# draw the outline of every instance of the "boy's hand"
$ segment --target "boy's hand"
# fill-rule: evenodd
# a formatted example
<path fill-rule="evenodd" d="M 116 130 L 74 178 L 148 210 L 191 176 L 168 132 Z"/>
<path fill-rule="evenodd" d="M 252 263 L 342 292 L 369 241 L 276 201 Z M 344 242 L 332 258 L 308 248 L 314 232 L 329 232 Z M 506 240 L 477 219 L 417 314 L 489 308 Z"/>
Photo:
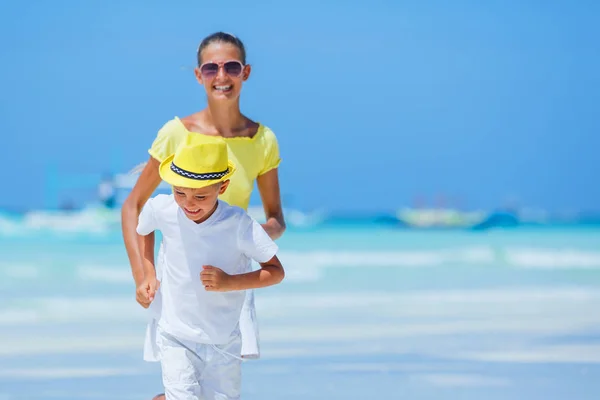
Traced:
<path fill-rule="evenodd" d="M 202 283 L 207 291 L 215 291 L 222 292 L 234 290 L 231 286 L 232 281 L 231 276 L 220 269 L 216 267 L 208 265 L 204 265 L 203 270 L 200 274 L 200 278 Z"/>
<path fill-rule="evenodd" d="M 151 303 L 154 299 L 156 291 L 160 288 L 160 281 L 157 280 L 156 277 L 146 278 L 137 288 L 136 291 L 136 299 L 139 304 L 144 308 L 148 308 Z"/>

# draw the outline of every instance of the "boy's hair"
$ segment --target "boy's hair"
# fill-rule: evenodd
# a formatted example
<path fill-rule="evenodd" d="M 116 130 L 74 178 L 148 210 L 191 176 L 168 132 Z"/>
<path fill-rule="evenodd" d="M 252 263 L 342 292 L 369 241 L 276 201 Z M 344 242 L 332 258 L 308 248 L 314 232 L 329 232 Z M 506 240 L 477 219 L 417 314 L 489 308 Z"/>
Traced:
<path fill-rule="evenodd" d="M 227 182 L 231 180 L 229 179 L 226 180 L 217 182 L 213 184 L 206 186 L 200 189 L 203 189 L 216 186 L 219 185 L 219 189 L 225 182 Z M 177 188 L 186 189 L 195 189 L 183 186 L 171 185 L 172 190 L 175 190 L 176 186 Z"/>

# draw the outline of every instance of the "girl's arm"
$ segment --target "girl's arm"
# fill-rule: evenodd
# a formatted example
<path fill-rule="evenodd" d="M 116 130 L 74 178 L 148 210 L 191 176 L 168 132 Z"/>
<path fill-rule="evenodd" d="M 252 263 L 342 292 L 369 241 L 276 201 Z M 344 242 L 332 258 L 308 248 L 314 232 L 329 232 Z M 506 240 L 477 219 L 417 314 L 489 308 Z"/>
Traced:
<path fill-rule="evenodd" d="M 274 240 L 282 236 L 286 228 L 284 218 L 280 194 L 280 190 L 277 167 L 257 177 L 257 187 L 258 187 L 266 217 L 266 223 L 261 225 L 270 237 Z"/>
<path fill-rule="evenodd" d="M 134 280 L 136 287 L 140 285 L 144 279 L 144 266 L 143 255 L 139 240 L 139 236 L 136 231 L 139 215 L 144 205 L 161 182 L 158 170 L 159 166 L 159 162 L 155 159 L 151 157 L 144 168 L 134 187 L 123 204 L 121 213 L 122 227 L 122 233 Z M 147 237 L 154 243 L 154 232 Z M 155 246 L 151 246 L 152 252 Z"/>

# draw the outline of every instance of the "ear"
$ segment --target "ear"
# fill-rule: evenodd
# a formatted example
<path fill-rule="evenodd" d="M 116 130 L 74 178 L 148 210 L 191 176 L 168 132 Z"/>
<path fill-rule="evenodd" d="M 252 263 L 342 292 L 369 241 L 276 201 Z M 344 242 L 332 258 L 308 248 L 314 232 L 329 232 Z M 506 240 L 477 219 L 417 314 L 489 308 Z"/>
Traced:
<path fill-rule="evenodd" d="M 199 66 L 194 69 L 194 73 L 197 81 L 200 85 L 203 85 L 203 81 Z"/>
<path fill-rule="evenodd" d="M 222 182 L 219 191 L 219 195 L 221 195 L 225 192 L 229 185 L 230 181 L 231 180 L 226 180 Z"/>
<path fill-rule="evenodd" d="M 244 66 L 243 76 L 242 74 L 243 81 L 245 81 L 249 78 L 251 73 L 251 69 L 252 69 L 250 64 L 248 64 Z"/>

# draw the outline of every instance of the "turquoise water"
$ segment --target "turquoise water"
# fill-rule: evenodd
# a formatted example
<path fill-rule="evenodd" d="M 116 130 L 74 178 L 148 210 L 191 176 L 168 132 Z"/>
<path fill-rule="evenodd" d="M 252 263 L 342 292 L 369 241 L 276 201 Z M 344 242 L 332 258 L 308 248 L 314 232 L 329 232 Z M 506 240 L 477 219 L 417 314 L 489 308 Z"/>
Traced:
<path fill-rule="evenodd" d="M 368 226 L 348 228 L 290 229 L 279 242 L 287 276 L 282 285 L 257 291 L 257 306 L 261 327 L 262 359 L 244 363 L 244 399 L 559 399 L 597 399 L 600 389 L 600 229 L 519 229 L 476 232 L 460 231 L 422 231 Z M 5 231 L 0 237 L 0 399 L 149 399 L 161 389 L 159 365 L 141 361 L 146 314 L 135 302 L 133 284 L 118 230 L 82 233 L 24 234 Z"/>

